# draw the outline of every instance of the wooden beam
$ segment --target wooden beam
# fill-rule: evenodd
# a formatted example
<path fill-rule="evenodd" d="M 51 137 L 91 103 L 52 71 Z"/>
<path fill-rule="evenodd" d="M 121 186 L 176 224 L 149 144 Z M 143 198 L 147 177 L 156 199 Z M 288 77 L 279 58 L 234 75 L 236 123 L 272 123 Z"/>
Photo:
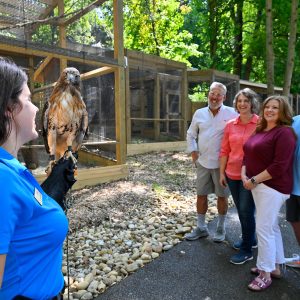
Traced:
<path fill-rule="evenodd" d="M 117 164 L 117 161 L 112 159 L 107 158 L 96 154 L 85 150 L 79 150 L 78 157 L 79 162 L 89 166 L 91 165 L 98 166 L 112 166 Z"/>
<path fill-rule="evenodd" d="M 97 76 L 100 76 L 111 73 L 115 71 L 115 68 L 109 67 L 102 67 L 85 73 L 80 75 L 82 80 L 86 80 Z"/>
<path fill-rule="evenodd" d="M 129 176 L 128 166 L 124 164 L 120 165 L 110 166 L 105 167 L 101 167 L 82 169 L 78 169 L 77 181 L 72 188 L 74 190 L 83 188 L 87 186 L 92 186 L 125 178 Z M 35 175 L 35 177 L 40 184 L 46 179 L 46 175 L 38 174 L 40 175 Z"/>
<path fill-rule="evenodd" d="M 98 142 L 83 142 L 83 145 L 86 146 L 94 147 L 101 146 L 112 145 L 116 144 L 116 141 L 100 141 Z M 45 147 L 46 146 L 39 144 L 35 144 L 37 145 L 25 145 L 20 148 L 22 149 L 44 149 Z"/>
<path fill-rule="evenodd" d="M 166 73 L 157 73 L 160 79 L 167 80 L 175 80 L 179 81 L 183 78 L 181 76 L 168 74 Z"/>
<path fill-rule="evenodd" d="M 108 0 L 97 0 L 92 3 L 88 5 L 83 9 L 79 11 L 79 12 L 68 19 L 66 20 L 61 20 L 58 22 L 66 26 L 74 22 L 84 15 L 91 11 L 96 7 L 97 7 L 101 5 Z"/>
<path fill-rule="evenodd" d="M 95 67 L 99 67 L 103 66 L 110 67 L 114 67 L 118 66 L 117 61 L 112 58 L 108 57 L 104 57 L 91 54 L 84 52 L 80 52 L 69 49 L 62 50 L 61 48 L 56 47 L 52 47 L 44 45 L 37 47 L 35 43 L 29 41 L 26 42 L 18 40 L 5 37 L 1 37 L 0 42 L 0 52 L 5 51 L 5 52 L 21 54 L 23 56 L 30 55 L 39 56 L 42 58 L 51 55 L 55 58 L 59 59 L 61 58 L 65 58 L 70 61 L 74 61 L 82 63 L 86 65 L 91 65 Z"/>
<path fill-rule="evenodd" d="M 9 52 L 22 54 L 23 56 L 26 55 L 30 56 L 32 55 L 37 56 L 46 57 L 50 55 L 50 52 L 53 56 L 53 58 L 58 58 L 56 59 L 64 58 L 73 61 L 85 64 L 96 66 L 116 66 L 117 64 L 118 63 L 114 64 L 107 62 L 103 61 L 107 58 L 100 58 L 99 56 L 99 60 L 91 60 L 87 58 L 83 58 L 65 55 L 63 54 L 55 53 L 53 50 L 52 54 L 50 51 L 44 50 L 39 50 L 21 46 L 10 45 L 2 41 L 0 41 L 0 52 L 1 50 Z"/>
<path fill-rule="evenodd" d="M 163 66 L 168 66 L 171 68 L 184 69 L 186 68 L 186 64 L 181 62 L 178 62 L 173 60 L 160 57 L 155 55 L 149 54 L 147 54 L 143 52 L 134 50 L 130 50 L 126 49 L 126 55 L 128 58 L 128 64 L 131 68 L 132 65 L 141 64 L 141 60 L 143 62 L 143 66 L 150 66 L 154 65 L 158 66 L 162 65 Z"/>
<path fill-rule="evenodd" d="M 150 143 L 132 144 L 128 144 L 127 147 L 127 155 L 129 156 L 151 152 L 164 151 L 185 151 L 187 147 L 186 141 L 178 141 L 176 142 L 164 142 Z"/>
<path fill-rule="evenodd" d="M 103 67 L 92 71 L 88 72 L 85 73 L 80 76 L 82 80 L 86 80 L 97 76 L 102 76 L 102 75 L 110 73 L 114 71 L 116 69 L 109 67 Z M 33 93 L 35 93 L 40 92 L 46 89 L 51 88 L 55 86 L 56 82 L 49 84 L 41 87 L 34 90 L 33 89 Z"/>
<path fill-rule="evenodd" d="M 49 64 L 53 57 L 54 56 L 50 55 L 49 56 L 48 55 L 36 70 L 33 77 L 34 81 L 38 81 L 38 78 L 39 76 L 43 71 L 48 64 Z"/>
<path fill-rule="evenodd" d="M 263 83 L 252 82 L 250 81 L 240 79 L 239 82 L 241 86 L 242 84 L 244 89 L 245 85 L 247 87 L 255 88 L 255 87 L 263 89 L 266 91 L 267 89 L 267 85 Z M 280 92 L 284 91 L 283 90 L 283 88 L 281 87 L 276 86 L 274 87 L 275 91 Z"/>
<path fill-rule="evenodd" d="M 54 0 L 39 0 L 39 2 L 49 5 L 53 5 Z M 57 2 L 56 0 L 55 2 Z"/>
<path fill-rule="evenodd" d="M 55 8 L 58 4 L 60 2 L 64 2 L 61 0 L 54 0 L 50 1 L 52 3 L 50 4 L 49 5 L 39 17 L 39 20 L 41 20 L 47 17 Z"/>
<path fill-rule="evenodd" d="M 174 119 L 166 118 L 142 118 L 132 117 L 134 118 L 130 118 L 130 120 L 143 121 L 157 121 L 162 122 L 177 121 L 182 121 L 185 119 L 181 118 Z"/>

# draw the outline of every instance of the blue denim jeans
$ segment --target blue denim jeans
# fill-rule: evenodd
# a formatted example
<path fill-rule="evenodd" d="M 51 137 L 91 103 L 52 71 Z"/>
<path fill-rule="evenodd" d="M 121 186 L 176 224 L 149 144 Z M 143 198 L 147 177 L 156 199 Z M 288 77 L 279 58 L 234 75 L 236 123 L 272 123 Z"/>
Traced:
<path fill-rule="evenodd" d="M 243 183 L 242 180 L 233 180 L 227 177 L 226 176 L 227 183 L 231 192 L 233 199 L 237 209 L 238 215 L 240 221 L 242 234 L 242 242 L 240 250 L 244 253 L 252 254 L 252 246 L 254 243 L 256 238 L 255 235 L 255 206 L 253 198 L 251 191 L 247 190 L 243 187 Z"/>

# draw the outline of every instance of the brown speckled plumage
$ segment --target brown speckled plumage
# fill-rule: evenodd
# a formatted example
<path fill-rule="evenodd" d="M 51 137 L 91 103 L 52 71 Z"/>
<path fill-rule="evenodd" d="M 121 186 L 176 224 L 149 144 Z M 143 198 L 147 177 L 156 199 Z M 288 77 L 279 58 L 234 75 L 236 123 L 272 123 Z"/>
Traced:
<path fill-rule="evenodd" d="M 65 68 L 57 82 L 51 95 L 49 100 L 45 104 L 42 115 L 43 133 L 46 151 L 51 155 L 55 155 L 56 160 L 63 156 L 68 147 L 72 145 L 72 152 L 76 152 L 80 147 L 88 126 L 88 116 L 85 104 L 81 97 L 80 88 L 80 74 L 78 70 L 74 68 Z"/>

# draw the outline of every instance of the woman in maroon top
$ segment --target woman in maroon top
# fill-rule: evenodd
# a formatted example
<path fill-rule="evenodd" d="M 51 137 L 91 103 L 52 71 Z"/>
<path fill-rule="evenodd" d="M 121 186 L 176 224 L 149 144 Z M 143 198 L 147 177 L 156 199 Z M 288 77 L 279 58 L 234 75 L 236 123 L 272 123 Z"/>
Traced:
<path fill-rule="evenodd" d="M 261 291 L 269 287 L 272 281 L 271 277 L 281 277 L 279 265 L 285 263 L 281 233 L 278 223 L 278 214 L 283 203 L 287 200 L 292 189 L 293 181 L 293 171 L 292 167 L 296 138 L 294 131 L 291 127 L 292 119 L 292 111 L 286 98 L 281 96 L 271 96 L 264 101 L 262 108 L 261 119 L 258 125 L 255 134 L 248 139 L 244 146 L 244 158 L 241 177 L 245 188 L 252 191 L 253 196 L 256 208 L 256 230 L 258 241 L 258 248 L 257 267 L 251 269 L 251 272 L 258 275 L 248 286 L 249 290 Z"/>

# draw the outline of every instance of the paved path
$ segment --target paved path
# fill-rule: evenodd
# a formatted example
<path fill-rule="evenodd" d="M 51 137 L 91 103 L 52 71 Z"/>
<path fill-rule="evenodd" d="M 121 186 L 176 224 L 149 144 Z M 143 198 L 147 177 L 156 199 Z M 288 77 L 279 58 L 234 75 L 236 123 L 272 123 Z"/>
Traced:
<path fill-rule="evenodd" d="M 250 299 L 295 300 L 300 300 L 300 269 L 295 269 L 287 267 L 285 278 L 279 280 L 274 279 L 271 287 L 262 293 L 252 292 L 247 289 L 247 285 L 253 277 L 249 272 L 250 268 L 255 265 L 255 260 L 249 262 L 243 265 L 236 266 L 228 262 L 228 258 L 236 252 L 230 246 L 233 241 L 239 236 L 240 232 L 238 219 L 234 208 L 229 210 L 229 216 L 227 224 L 227 241 L 219 244 L 214 243 L 210 238 L 206 238 L 192 242 L 188 241 L 184 241 L 165 253 L 155 260 L 109 289 L 103 294 L 98 297 L 97 300 L 220 300 L 246 300 Z M 281 223 L 286 256 L 290 256 L 294 253 L 300 253 L 300 248 L 297 244 L 290 225 L 284 219 L 284 213 L 281 213 Z M 209 224 L 209 230 L 212 232 L 216 225 L 216 219 Z"/>

